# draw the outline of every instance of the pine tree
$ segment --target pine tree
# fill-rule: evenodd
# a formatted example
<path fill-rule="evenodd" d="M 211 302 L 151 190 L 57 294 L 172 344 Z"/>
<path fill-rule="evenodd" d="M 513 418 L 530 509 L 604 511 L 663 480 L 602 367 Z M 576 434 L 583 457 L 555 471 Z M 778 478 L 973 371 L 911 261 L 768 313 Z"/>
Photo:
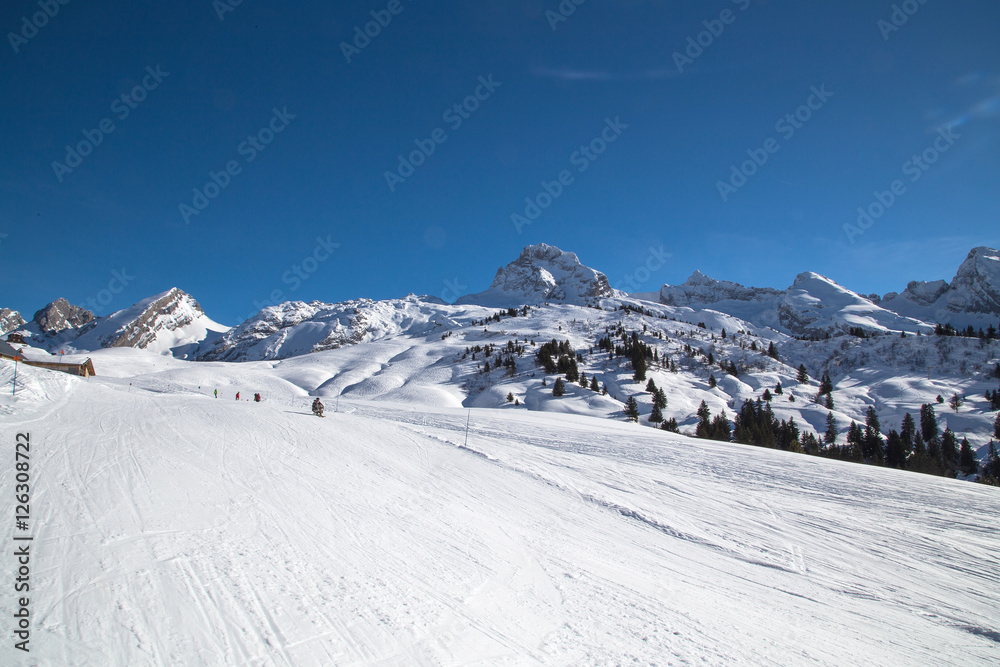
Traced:
<path fill-rule="evenodd" d="M 660 428 L 666 431 L 675 433 L 679 433 L 679 429 L 678 424 L 676 418 L 670 418 L 669 420 L 665 420 L 662 424 Z"/>
<path fill-rule="evenodd" d="M 936 417 L 933 405 L 924 403 L 921 407 L 920 418 L 921 434 L 925 443 L 930 444 L 937 441 L 939 433 Z"/>
<path fill-rule="evenodd" d="M 825 397 L 825 401 L 824 406 L 826 409 L 830 410 L 834 409 L 834 401 L 832 393 L 827 393 Z"/>
<path fill-rule="evenodd" d="M 562 378 L 557 378 L 553 386 L 553 396 L 558 397 L 562 397 L 565 393 L 565 384 Z"/>
<path fill-rule="evenodd" d="M 601 392 L 603 396 L 607 396 L 608 394 L 608 389 L 606 383 L 602 383 L 602 387 Z"/>
<path fill-rule="evenodd" d="M 666 408 L 668 404 L 668 401 L 664 391 L 662 388 L 658 388 L 656 392 L 653 397 L 653 404 L 661 409 L 661 410 Z"/>
<path fill-rule="evenodd" d="M 826 430 L 824 436 L 824 443 L 827 445 L 835 445 L 838 433 L 837 424 L 836 420 L 832 412 L 829 412 L 826 418 Z"/>
<path fill-rule="evenodd" d="M 507 402 L 512 402 L 516 399 L 515 398 L 512 392 L 509 392 L 506 398 Z"/>
<path fill-rule="evenodd" d="M 777 395 L 783 395 L 783 388 L 781 382 L 778 382 L 775 388 L 774 393 Z"/>
<path fill-rule="evenodd" d="M 703 400 L 700 405 L 696 413 L 700 421 L 707 421 L 710 419 L 711 413 L 707 403 Z"/>
<path fill-rule="evenodd" d="M 959 467 L 965 475 L 970 475 L 975 474 L 978 470 L 978 463 L 966 437 L 962 439 L 959 455 Z"/>
<path fill-rule="evenodd" d="M 957 438 L 950 428 L 946 428 L 941 439 L 941 454 L 946 470 L 950 473 L 957 467 L 958 461 L 958 445 Z"/>
<path fill-rule="evenodd" d="M 660 423 L 664 420 L 661 409 L 655 402 L 649 417 L 649 422 L 654 423 Z"/>
<path fill-rule="evenodd" d="M 633 358 L 634 378 L 635 382 L 639 383 L 646 379 L 647 366 L 644 355 L 640 352 Z"/>
<path fill-rule="evenodd" d="M 964 398 L 956 393 L 949 399 L 949 404 L 956 413 L 958 412 L 960 407 L 964 404 Z"/>
<path fill-rule="evenodd" d="M 885 454 L 884 449 L 884 443 L 882 437 L 879 418 L 874 406 L 869 406 L 866 415 L 866 426 L 862 442 L 863 450 L 863 455 L 866 461 L 877 465 L 881 465 L 884 459 Z"/>
<path fill-rule="evenodd" d="M 904 448 L 903 441 L 899 433 L 895 430 L 891 430 L 887 438 L 885 454 L 887 467 L 904 468 L 906 459 Z"/>
<path fill-rule="evenodd" d="M 770 342 L 767 352 L 767 356 L 779 361 L 779 356 L 777 350 L 772 342 Z"/>
<path fill-rule="evenodd" d="M 600 390 L 596 376 L 596 375 L 591 377 L 590 385 L 590 389 L 595 392 L 599 392 Z"/>
<path fill-rule="evenodd" d="M 771 402 L 773 397 L 768 389 L 765 389 L 764 393 L 763 393 L 762 397 L 765 402 Z"/>
<path fill-rule="evenodd" d="M 847 440 L 848 445 L 844 458 L 857 462 L 863 461 L 864 457 L 862 443 L 864 435 L 861 428 L 856 422 L 852 421 L 848 431 Z"/>
<path fill-rule="evenodd" d="M 994 438 L 1000 440 L 1000 414 L 998 414 L 994 422 Z"/>
<path fill-rule="evenodd" d="M 646 385 L 645 391 L 650 393 L 654 393 L 656 391 L 657 387 L 653 378 L 650 378 Z"/>
<path fill-rule="evenodd" d="M 833 390 L 833 385 L 830 377 L 828 372 L 824 371 L 821 378 L 819 393 L 827 395 L 831 394 Z"/>
<path fill-rule="evenodd" d="M 1000 455 L 997 450 L 994 442 L 991 440 L 989 444 L 989 449 L 986 461 L 985 472 L 996 480 L 1000 480 Z"/>
<path fill-rule="evenodd" d="M 717 387 L 717 381 L 714 375 L 715 374 L 710 374 L 710 376 L 708 382 L 710 388 L 714 388 Z"/>
<path fill-rule="evenodd" d="M 809 380 L 809 376 L 806 367 L 801 363 L 798 369 L 797 381 L 801 384 L 806 384 Z"/>
<path fill-rule="evenodd" d="M 914 444 L 914 440 L 916 433 L 916 427 L 912 415 L 906 412 L 901 424 L 900 434 L 904 449 L 905 455 L 908 457 L 913 450 Z"/>
<path fill-rule="evenodd" d="M 580 386 L 584 388 L 588 386 L 587 378 L 585 372 L 581 371 L 579 381 Z"/>
<path fill-rule="evenodd" d="M 629 396 L 625 404 L 624 412 L 628 420 L 634 422 L 638 422 L 639 416 L 638 404 L 634 396 Z"/>

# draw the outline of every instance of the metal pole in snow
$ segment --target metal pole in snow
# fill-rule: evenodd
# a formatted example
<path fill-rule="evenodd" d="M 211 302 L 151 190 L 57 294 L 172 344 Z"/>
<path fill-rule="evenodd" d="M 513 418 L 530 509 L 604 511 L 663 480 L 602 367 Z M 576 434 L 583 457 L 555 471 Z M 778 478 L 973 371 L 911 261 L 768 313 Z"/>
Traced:
<path fill-rule="evenodd" d="M 468 442 L 469 430 L 469 426 L 471 419 L 471 408 L 468 413 L 467 423 L 466 430 L 465 438 L 465 442 L 463 446 L 467 447 Z"/>
<path fill-rule="evenodd" d="M 16 391 L 17 364 L 20 358 L 19 355 L 15 355 L 14 358 L 15 362 L 15 366 L 14 377 L 12 387 L 12 395 L 14 395 Z"/>

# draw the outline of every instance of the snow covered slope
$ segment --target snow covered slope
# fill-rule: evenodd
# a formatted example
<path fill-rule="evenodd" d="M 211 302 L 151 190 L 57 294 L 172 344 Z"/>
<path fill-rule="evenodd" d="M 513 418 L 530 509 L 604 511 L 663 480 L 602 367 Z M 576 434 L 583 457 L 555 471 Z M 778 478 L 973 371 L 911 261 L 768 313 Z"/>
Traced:
<path fill-rule="evenodd" d="M 323 420 L 309 416 L 307 389 L 279 376 L 268 362 L 242 364 L 190 363 L 131 349 L 108 349 L 93 355 L 108 374 L 87 380 L 25 367 L 18 397 L 0 391 L 0 433 L 10 443 L 18 431 L 32 434 L 31 655 L 0 644 L 0 664 L 72 667 L 170 665 L 668 665 L 994 665 L 1000 643 L 1000 620 L 993 592 L 1000 588 L 1000 542 L 996 530 L 998 490 L 939 478 L 687 438 L 624 424 L 545 413 L 475 410 L 466 444 L 466 411 L 344 401 Z M 263 404 L 211 398 L 215 387 L 266 392 Z M 0 466 L 0 493 L 13 513 L 14 467 Z M 356 346 L 291 360 L 297 364 L 362 348 Z M 0 360 L 0 388 L 10 384 L 10 365 Z M 13 608 L 8 586 L 3 607 Z"/>
<path fill-rule="evenodd" d="M 808 272 L 800 274 L 787 290 L 781 291 L 770 288 L 745 287 L 736 283 L 712 279 L 696 271 L 682 286 L 663 285 L 659 295 L 659 302 L 668 305 L 689 307 L 694 310 L 711 310 L 720 311 L 760 326 L 771 327 L 782 332 L 798 336 L 814 336 L 842 334 L 852 327 L 861 327 L 871 332 L 904 331 L 914 333 L 932 331 L 932 325 L 892 312 L 816 273 Z"/>
<path fill-rule="evenodd" d="M 555 303 L 590 304 L 600 299 L 620 295 L 610 287 L 607 277 L 602 273 L 583 265 L 575 254 L 544 243 L 525 247 L 517 260 L 499 269 L 490 288 L 483 292 L 462 297 L 457 304 L 473 304 L 494 307 L 519 307 L 525 304 Z"/>
<path fill-rule="evenodd" d="M 949 323 L 957 327 L 972 325 L 977 328 L 996 324 L 1000 318 L 1000 251 L 985 246 L 972 249 L 950 284 L 942 280 L 930 282 L 910 282 L 903 294 L 889 293 L 883 299 L 881 305 L 898 313 L 936 323 Z"/>
<path fill-rule="evenodd" d="M 201 353 L 201 360 L 241 361 L 281 359 L 378 340 L 400 334 L 421 337 L 456 326 L 457 318 L 469 319 L 470 312 L 484 318 L 489 311 L 477 308 L 447 306 L 439 298 L 410 295 L 402 299 L 375 301 L 368 299 L 354 300 L 336 304 L 289 302 L 266 308 L 242 324 L 229 331 L 216 342 Z"/>

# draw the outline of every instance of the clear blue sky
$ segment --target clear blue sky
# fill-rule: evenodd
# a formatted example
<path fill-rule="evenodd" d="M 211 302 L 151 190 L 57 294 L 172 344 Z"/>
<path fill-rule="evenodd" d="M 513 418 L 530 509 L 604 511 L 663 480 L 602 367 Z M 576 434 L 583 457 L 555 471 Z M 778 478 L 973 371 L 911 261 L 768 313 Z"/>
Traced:
<path fill-rule="evenodd" d="M 712 277 L 785 288 L 802 270 L 814 270 L 865 293 L 902 289 L 909 279 L 950 279 L 971 246 L 1000 244 L 1000 4 L 992 0 L 928 1 L 891 32 L 892 2 L 854 1 L 831 3 L 753 0 L 697 2 L 587 0 L 563 22 L 551 19 L 559 0 L 440 2 L 425 0 L 279 3 L 247 0 L 219 17 L 220 0 L 149 3 L 71 0 L 36 30 L 24 26 L 40 10 L 37 0 L 9 0 L 0 11 L 0 87 L 0 304 L 30 314 L 59 295 L 84 305 L 111 285 L 117 292 L 102 315 L 175 285 L 193 294 L 215 319 L 230 325 L 280 290 L 285 299 L 391 298 L 413 292 L 454 298 L 454 280 L 464 292 L 480 291 L 527 243 L 546 242 L 572 251 L 616 282 L 646 263 L 652 245 L 672 255 L 640 289 L 681 282 L 696 268 Z M 843 228 L 898 178 L 906 188 L 884 215 L 851 243 Z M 510 218 L 565 170 L 573 179 L 542 214 L 518 233 Z M 388 186 L 385 174 L 438 128 L 446 139 L 404 182 Z M 232 160 L 235 174 L 206 208 L 186 220 L 179 208 Z M 767 162 L 724 202 L 717 184 L 771 139 Z M 347 63 L 342 43 L 391 4 L 399 13 Z M 905 167 L 912 156 L 934 148 L 938 127 L 948 123 L 958 135 L 914 183 Z M 809 100 L 813 86 L 833 92 L 793 133 L 779 122 Z M 84 129 L 102 140 L 71 172 L 52 165 L 67 162 L 66 148 L 86 141 Z M 623 123 L 602 155 L 573 154 L 602 135 L 607 118 Z M 304 264 L 304 280 L 287 273 L 318 249 L 317 237 L 339 244 L 326 261 Z M 260 151 L 245 143 L 284 109 L 295 118 L 275 119 L 273 140 Z M 679 68 L 675 57 L 706 29 L 705 20 L 721 35 L 702 34 L 703 51 Z M 472 113 L 443 115 L 477 90 L 485 100 L 469 101 Z M 123 269 L 129 277 L 123 290 L 111 272 Z M 478 82 L 490 77 L 501 85 L 490 92 Z M 100 132 L 104 118 L 115 130 Z"/>

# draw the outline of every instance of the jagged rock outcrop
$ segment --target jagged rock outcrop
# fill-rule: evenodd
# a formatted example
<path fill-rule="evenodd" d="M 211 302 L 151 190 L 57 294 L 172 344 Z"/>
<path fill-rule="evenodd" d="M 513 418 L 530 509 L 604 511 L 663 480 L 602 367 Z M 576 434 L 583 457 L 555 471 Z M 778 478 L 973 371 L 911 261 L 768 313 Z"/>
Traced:
<path fill-rule="evenodd" d="M 953 280 L 949 283 L 943 280 L 924 282 L 911 281 L 902 293 L 889 293 L 883 297 L 882 305 L 898 313 L 936 323 L 948 323 L 959 326 L 995 323 L 1000 317 L 1000 251 L 987 247 L 978 247 L 971 250 L 965 261 L 961 264 Z"/>
<path fill-rule="evenodd" d="M 40 332 L 44 335 L 54 335 L 70 329 L 81 329 L 95 320 L 95 316 L 92 312 L 81 307 L 70 304 L 65 298 L 59 298 L 35 313 L 32 321 L 36 324 Z"/>
<path fill-rule="evenodd" d="M 26 323 L 19 312 L 6 308 L 0 308 L 0 335 L 16 329 L 20 327 Z"/>
<path fill-rule="evenodd" d="M 472 304 L 496 307 L 514 307 L 525 304 L 554 303 L 566 303 L 578 305 L 589 305 L 602 298 L 614 297 L 617 293 L 610 285 L 606 275 L 581 263 L 576 254 L 545 244 L 539 244 L 525 247 L 517 260 L 499 269 L 489 289 L 480 293 L 465 296 L 458 300 L 457 304 Z"/>

